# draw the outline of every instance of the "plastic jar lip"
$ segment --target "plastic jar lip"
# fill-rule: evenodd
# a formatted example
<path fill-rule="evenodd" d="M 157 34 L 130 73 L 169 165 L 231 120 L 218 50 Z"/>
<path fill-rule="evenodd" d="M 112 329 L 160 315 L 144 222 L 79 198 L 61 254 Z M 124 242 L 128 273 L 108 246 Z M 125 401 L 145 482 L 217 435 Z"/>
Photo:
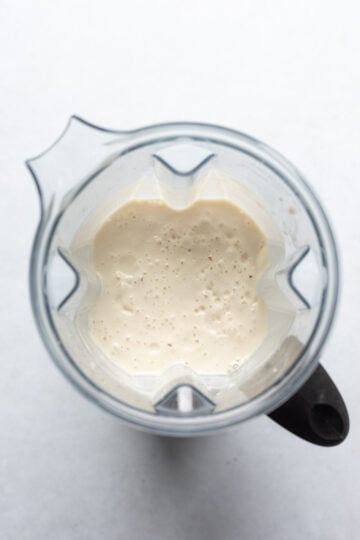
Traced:
<path fill-rule="evenodd" d="M 206 416 L 184 417 L 185 418 L 163 416 L 132 407 L 106 393 L 82 372 L 67 352 L 57 335 L 43 286 L 45 256 L 52 239 L 45 221 L 46 207 L 41 185 L 29 162 L 27 162 L 37 184 L 41 201 L 42 217 L 33 246 L 30 269 L 30 287 L 33 310 L 40 333 L 47 349 L 55 363 L 69 380 L 74 385 L 87 397 L 111 413 L 143 429 L 161 434 L 180 436 L 198 435 L 229 426 L 275 409 L 288 399 L 307 379 L 315 367 L 322 348 L 327 338 L 334 319 L 339 287 L 339 267 L 336 247 L 333 234 L 327 218 L 316 196 L 299 171 L 284 157 L 263 143 L 242 133 L 219 126 L 196 123 L 174 123 L 154 125 L 127 132 L 108 130 L 93 125 L 74 116 L 74 120 L 102 133 L 112 134 L 123 138 L 122 154 L 128 153 L 146 145 L 176 140 L 185 137 L 189 140 L 213 141 L 245 153 L 251 153 L 253 158 L 266 165 L 281 178 L 296 195 L 305 210 L 316 232 L 328 278 L 322 297 L 319 315 L 310 337 L 296 360 L 282 377 L 271 386 L 250 400 L 235 407 Z M 66 131 L 56 144 L 66 135 Z"/>

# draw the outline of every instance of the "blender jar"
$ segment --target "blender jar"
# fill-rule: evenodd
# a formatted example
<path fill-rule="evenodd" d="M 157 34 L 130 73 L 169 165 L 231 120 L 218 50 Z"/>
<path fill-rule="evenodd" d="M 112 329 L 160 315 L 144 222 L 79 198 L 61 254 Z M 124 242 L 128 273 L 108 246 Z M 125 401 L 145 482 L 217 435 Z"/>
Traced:
<path fill-rule="evenodd" d="M 59 140 L 43 154 L 26 162 L 38 187 L 41 205 L 41 218 L 33 246 L 30 274 L 31 300 L 38 328 L 51 357 L 66 376 L 81 392 L 107 410 L 135 425 L 160 434 L 187 436 L 210 432 L 265 413 L 291 431 L 312 442 L 329 446 L 340 443 L 348 433 L 348 416 L 340 394 L 317 360 L 333 322 L 338 292 L 338 260 L 333 236 L 323 209 L 302 176 L 287 160 L 264 144 L 246 135 L 217 126 L 191 123 L 177 123 L 152 126 L 132 131 L 116 131 L 99 128 L 73 116 Z M 161 372 L 130 373 L 106 358 L 89 337 L 88 316 L 101 287 L 100 280 L 93 268 L 91 242 L 102 223 L 120 206 L 131 200 L 163 200 L 172 208 L 183 209 L 198 200 L 229 200 L 250 215 L 266 236 L 271 262 L 258 283 L 258 290 L 267 305 L 268 332 L 258 349 L 235 369 L 221 373 L 194 372 L 180 360 Z"/>

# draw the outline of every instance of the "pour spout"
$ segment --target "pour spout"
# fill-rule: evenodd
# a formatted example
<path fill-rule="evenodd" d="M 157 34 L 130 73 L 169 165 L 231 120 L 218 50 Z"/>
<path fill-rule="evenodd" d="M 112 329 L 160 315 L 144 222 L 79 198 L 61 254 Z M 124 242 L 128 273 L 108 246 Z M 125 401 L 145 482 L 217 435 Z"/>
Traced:
<path fill-rule="evenodd" d="M 30 171 L 38 189 L 43 213 L 51 204 L 53 198 L 62 199 L 70 192 L 77 188 L 87 179 L 102 169 L 118 155 L 123 140 L 126 136 L 126 132 L 107 130 L 95 126 L 76 116 L 72 116 L 62 134 L 52 146 L 39 155 L 26 161 L 26 165 Z"/>

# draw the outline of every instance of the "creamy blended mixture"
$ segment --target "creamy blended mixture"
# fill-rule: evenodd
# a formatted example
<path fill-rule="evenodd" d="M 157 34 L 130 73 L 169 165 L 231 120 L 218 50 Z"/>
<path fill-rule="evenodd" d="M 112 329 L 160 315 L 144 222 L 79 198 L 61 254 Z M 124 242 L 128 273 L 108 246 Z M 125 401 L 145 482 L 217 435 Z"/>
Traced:
<path fill-rule="evenodd" d="M 161 201 L 132 201 L 120 208 L 101 226 L 93 241 L 93 262 L 101 281 L 101 290 L 89 317 L 90 335 L 97 346 L 114 362 L 129 372 L 159 372 L 176 363 L 182 363 L 201 373 L 222 373 L 237 367 L 259 346 L 265 336 L 267 324 L 266 306 L 257 290 L 257 280 L 268 264 L 268 250 L 264 236 L 252 219 L 230 202 L 223 200 L 201 200 L 183 210 L 174 210 Z"/>

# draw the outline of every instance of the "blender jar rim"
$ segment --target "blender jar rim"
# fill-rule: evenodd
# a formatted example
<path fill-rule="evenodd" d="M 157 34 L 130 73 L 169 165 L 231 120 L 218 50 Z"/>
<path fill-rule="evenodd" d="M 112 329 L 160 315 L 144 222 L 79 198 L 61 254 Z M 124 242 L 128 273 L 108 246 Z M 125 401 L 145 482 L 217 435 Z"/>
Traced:
<path fill-rule="evenodd" d="M 204 433 L 234 424 L 275 409 L 287 400 L 307 379 L 315 368 L 321 350 L 328 336 L 334 318 L 339 286 L 339 267 L 336 246 L 332 230 L 322 207 L 316 196 L 302 175 L 287 159 L 264 143 L 243 133 L 217 125 L 188 122 L 182 122 L 159 124 L 129 131 L 110 130 L 96 126 L 74 115 L 63 133 L 48 150 L 31 160 L 27 161 L 27 165 L 35 181 L 41 201 L 41 218 L 33 246 L 30 267 L 30 288 L 32 304 L 36 322 L 45 345 L 53 360 L 70 382 L 74 385 L 87 397 L 110 412 L 142 428 L 156 433 L 183 436 Z M 175 141 L 184 137 L 188 140 L 212 141 L 248 154 L 268 167 L 288 185 L 300 200 L 309 217 L 316 232 L 322 253 L 323 263 L 327 270 L 328 278 L 322 294 L 321 306 L 318 318 L 310 336 L 297 358 L 284 374 L 268 388 L 249 400 L 232 408 L 205 416 L 171 417 L 148 412 L 127 404 L 105 392 L 83 373 L 70 356 L 56 335 L 56 330 L 52 322 L 50 310 L 43 288 L 43 270 L 44 254 L 49 248 L 53 236 L 45 234 L 46 212 L 41 184 L 32 167 L 32 162 L 47 154 L 66 134 L 72 122 L 80 122 L 91 129 L 123 137 L 123 150 L 113 158 L 116 159 L 140 146 L 169 141 Z"/>

